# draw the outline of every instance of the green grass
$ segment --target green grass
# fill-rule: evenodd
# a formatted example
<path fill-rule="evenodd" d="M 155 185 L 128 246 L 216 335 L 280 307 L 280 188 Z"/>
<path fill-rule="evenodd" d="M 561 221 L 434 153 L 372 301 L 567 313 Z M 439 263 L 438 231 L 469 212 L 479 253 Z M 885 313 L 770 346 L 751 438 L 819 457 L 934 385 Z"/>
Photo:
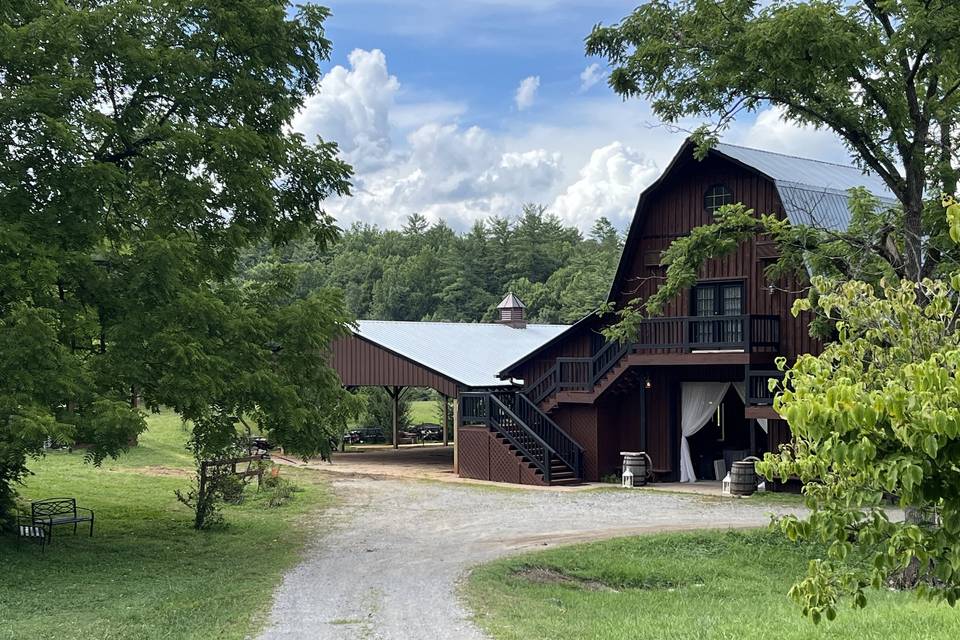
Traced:
<path fill-rule="evenodd" d="M 67 526 L 54 531 L 53 543 L 43 554 L 37 545 L 24 544 L 18 549 L 12 536 L 0 537 L 3 578 L 0 582 L 0 638 L 96 639 L 245 638 L 265 621 L 273 591 L 284 571 L 296 563 L 310 532 L 315 513 L 332 501 L 326 487 L 308 473 L 286 468 L 281 473 L 302 488 L 282 507 L 268 508 L 265 493 L 256 496 L 250 487 L 244 505 L 224 507 L 225 527 L 200 533 L 191 528 L 192 512 L 175 500 L 174 489 L 188 489 L 192 481 L 192 456 L 183 448 L 187 433 L 174 415 L 165 413 L 149 418 L 150 430 L 141 436 L 140 445 L 118 460 L 105 462 L 100 469 L 83 463 L 81 453 L 54 452 L 30 466 L 35 474 L 20 491 L 25 500 L 69 495 L 96 512 L 95 536 L 73 535 Z"/>
<path fill-rule="evenodd" d="M 420 400 L 410 402 L 410 417 L 412 425 L 418 425 L 423 423 L 442 424 L 442 418 L 439 405 L 436 400 Z"/>
<path fill-rule="evenodd" d="M 767 532 L 699 532 L 626 538 L 549 550 L 498 561 L 475 569 L 464 589 L 478 623 L 496 639 L 629 639 L 654 638 L 660 640 L 768 639 L 870 639 L 911 638 L 936 640 L 960 638 L 960 612 L 944 604 L 918 600 L 913 594 L 869 591 L 867 609 L 857 611 L 842 607 L 836 620 L 815 626 L 800 614 L 799 608 L 785 595 L 791 583 L 804 572 L 811 548 L 794 546 Z"/>

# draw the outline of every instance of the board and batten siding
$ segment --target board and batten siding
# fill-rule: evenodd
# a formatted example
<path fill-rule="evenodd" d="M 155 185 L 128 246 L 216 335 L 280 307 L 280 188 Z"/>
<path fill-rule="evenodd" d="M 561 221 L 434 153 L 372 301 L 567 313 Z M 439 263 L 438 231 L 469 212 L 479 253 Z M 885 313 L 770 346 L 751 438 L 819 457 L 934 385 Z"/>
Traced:
<path fill-rule="evenodd" d="M 447 377 L 361 337 L 354 334 L 335 340 L 332 345 L 332 366 L 339 373 L 343 386 L 407 386 L 432 388 L 442 394 L 452 397 L 458 397 L 458 383 Z"/>
<path fill-rule="evenodd" d="M 758 213 L 772 213 L 782 218 L 784 211 L 775 186 L 772 181 L 730 161 L 710 156 L 702 162 L 692 162 L 679 168 L 655 193 L 649 195 L 643 207 L 639 239 L 622 258 L 628 261 L 627 274 L 615 298 L 618 306 L 635 297 L 647 298 L 654 293 L 665 275 L 665 269 L 654 264 L 659 262 L 659 256 L 674 240 L 687 235 L 696 227 L 712 223 L 712 215 L 704 209 L 704 194 L 712 185 L 723 184 L 731 189 L 734 202 L 741 202 Z M 751 239 L 741 244 L 737 250 L 727 256 L 707 262 L 699 272 L 700 281 L 744 281 L 746 314 L 777 315 L 780 319 L 781 347 L 780 354 L 791 360 L 801 353 L 818 353 L 821 345 L 808 334 L 809 315 L 794 318 L 790 311 L 794 301 L 803 294 L 805 282 L 790 278 L 776 283 L 772 294 L 768 288 L 768 281 L 763 273 L 773 253 L 770 243 Z M 664 316 L 692 316 L 690 295 L 687 289 L 669 303 L 663 311 Z"/>

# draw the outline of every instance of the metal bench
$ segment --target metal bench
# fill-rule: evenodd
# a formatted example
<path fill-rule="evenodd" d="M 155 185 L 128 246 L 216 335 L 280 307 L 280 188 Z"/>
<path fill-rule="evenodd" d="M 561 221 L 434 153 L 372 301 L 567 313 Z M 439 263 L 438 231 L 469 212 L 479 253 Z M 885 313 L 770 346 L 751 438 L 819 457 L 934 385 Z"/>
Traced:
<path fill-rule="evenodd" d="M 78 524 L 89 522 L 89 535 L 93 536 L 94 518 L 94 512 L 89 509 L 77 507 L 75 498 L 52 498 L 31 502 L 31 521 L 35 524 L 46 524 L 51 535 L 53 526 L 73 524 L 74 533 L 76 535 Z"/>

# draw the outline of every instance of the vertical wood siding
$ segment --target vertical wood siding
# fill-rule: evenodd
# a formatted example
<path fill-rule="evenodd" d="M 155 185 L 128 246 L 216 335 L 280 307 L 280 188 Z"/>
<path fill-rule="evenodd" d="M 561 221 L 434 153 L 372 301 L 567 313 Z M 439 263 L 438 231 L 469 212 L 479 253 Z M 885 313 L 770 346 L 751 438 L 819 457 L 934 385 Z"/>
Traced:
<path fill-rule="evenodd" d="M 334 341 L 332 348 L 332 365 L 339 375 L 344 386 L 390 386 L 394 385 L 432 388 L 450 397 L 458 397 L 458 383 L 414 362 L 385 349 L 365 339 L 352 335 Z"/>

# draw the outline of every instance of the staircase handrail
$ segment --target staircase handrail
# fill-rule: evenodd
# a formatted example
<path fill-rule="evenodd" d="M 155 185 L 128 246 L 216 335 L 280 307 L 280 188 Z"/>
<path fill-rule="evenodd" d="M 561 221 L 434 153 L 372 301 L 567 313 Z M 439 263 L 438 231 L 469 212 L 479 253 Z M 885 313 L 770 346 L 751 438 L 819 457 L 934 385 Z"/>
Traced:
<path fill-rule="evenodd" d="M 578 478 L 582 478 L 582 464 L 584 448 L 580 445 L 532 401 L 524 394 L 519 392 L 515 394 L 517 402 L 526 407 L 541 421 L 546 428 L 542 437 L 538 434 L 539 439 L 546 442 L 556 457 L 570 468 Z M 537 432 L 525 419 L 523 422 L 532 430 Z M 552 443 L 548 441 L 552 439 L 556 441 Z"/>
<path fill-rule="evenodd" d="M 519 440 L 494 418 L 492 411 L 488 411 L 489 426 L 494 429 L 503 436 L 532 462 L 543 473 L 545 482 L 549 483 L 551 474 L 550 465 L 550 454 L 559 456 L 556 451 L 509 408 L 494 395 L 490 392 L 487 396 L 489 404 L 495 405 L 511 419 L 542 448 L 543 452 L 539 456 Z"/>

